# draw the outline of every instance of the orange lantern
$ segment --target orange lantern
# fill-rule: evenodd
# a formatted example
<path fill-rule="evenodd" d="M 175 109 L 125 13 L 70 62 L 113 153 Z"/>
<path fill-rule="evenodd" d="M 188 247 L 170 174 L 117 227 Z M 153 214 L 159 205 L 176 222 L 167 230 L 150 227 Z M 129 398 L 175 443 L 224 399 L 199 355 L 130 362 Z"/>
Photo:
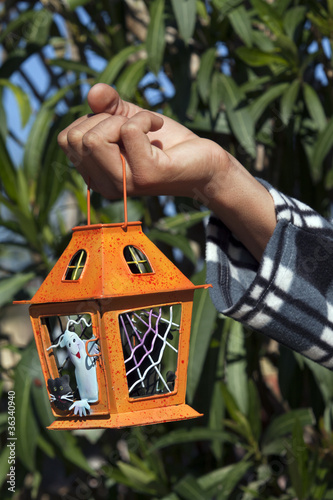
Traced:
<path fill-rule="evenodd" d="M 195 289 L 211 285 L 194 286 L 180 271 L 142 232 L 141 222 L 127 222 L 125 163 L 123 158 L 123 166 L 125 223 L 90 225 L 90 192 L 88 188 L 88 222 L 86 226 L 74 227 L 71 242 L 30 302 L 29 310 L 38 352 L 49 393 L 52 410 L 56 420 L 51 424 L 50 429 L 116 428 L 194 418 L 201 415 L 185 404 L 186 383 L 193 298 Z"/>

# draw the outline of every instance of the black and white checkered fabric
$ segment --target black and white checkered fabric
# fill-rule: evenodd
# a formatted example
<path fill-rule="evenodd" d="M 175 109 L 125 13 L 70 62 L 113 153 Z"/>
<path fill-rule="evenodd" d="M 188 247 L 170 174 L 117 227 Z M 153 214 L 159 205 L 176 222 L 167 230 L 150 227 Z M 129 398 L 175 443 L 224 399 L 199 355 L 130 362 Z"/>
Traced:
<path fill-rule="evenodd" d="M 232 317 L 250 328 L 263 333 L 294 350 L 333 370 L 333 225 L 303 203 L 280 193 L 265 182 L 261 181 L 271 194 L 276 207 L 277 225 L 259 264 L 246 249 L 230 232 L 218 218 L 211 216 L 207 230 L 207 247 L 206 251 L 207 269 L 207 282 L 212 284 L 211 295 L 216 308 L 225 315 Z"/>

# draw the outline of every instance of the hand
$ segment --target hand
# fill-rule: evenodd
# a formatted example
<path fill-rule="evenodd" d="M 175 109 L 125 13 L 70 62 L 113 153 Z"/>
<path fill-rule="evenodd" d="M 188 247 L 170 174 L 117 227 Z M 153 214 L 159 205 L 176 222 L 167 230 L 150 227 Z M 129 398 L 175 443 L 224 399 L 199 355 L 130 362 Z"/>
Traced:
<path fill-rule="evenodd" d="M 120 152 L 124 155 L 127 165 L 127 190 L 129 195 L 154 195 L 167 194 L 194 197 L 198 189 L 202 190 L 212 182 L 216 182 L 216 171 L 219 170 L 220 177 L 229 168 L 230 156 L 214 142 L 200 138 L 185 127 L 171 119 L 152 112 L 144 111 L 137 106 L 122 100 L 114 89 L 104 84 L 97 84 L 88 93 L 88 102 L 94 114 L 81 117 L 60 133 L 58 139 L 59 144 L 86 181 L 90 178 L 90 185 L 92 189 L 99 192 L 109 200 L 122 196 L 122 173 Z"/>
<path fill-rule="evenodd" d="M 88 410 L 88 415 L 90 412 L 90 406 L 87 399 L 83 399 L 81 400 L 76 401 L 70 406 L 69 410 L 75 409 L 74 410 L 74 414 L 77 415 L 79 414 L 80 417 L 85 416 L 86 416 Z"/>
<path fill-rule="evenodd" d="M 217 215 L 259 261 L 276 224 L 274 205 L 271 197 L 267 190 L 251 176 L 238 161 L 214 142 L 206 139 L 202 139 L 182 125 L 167 117 L 143 110 L 137 106 L 122 100 L 114 89 L 104 84 L 97 84 L 88 93 L 88 102 L 94 114 L 81 117 L 59 134 L 58 139 L 59 144 L 81 174 L 87 183 L 89 178 L 91 188 L 101 193 L 105 198 L 112 199 L 122 197 L 122 168 L 120 153 L 124 155 L 126 163 L 127 191 L 129 195 L 179 195 L 195 198 L 202 202 Z"/>

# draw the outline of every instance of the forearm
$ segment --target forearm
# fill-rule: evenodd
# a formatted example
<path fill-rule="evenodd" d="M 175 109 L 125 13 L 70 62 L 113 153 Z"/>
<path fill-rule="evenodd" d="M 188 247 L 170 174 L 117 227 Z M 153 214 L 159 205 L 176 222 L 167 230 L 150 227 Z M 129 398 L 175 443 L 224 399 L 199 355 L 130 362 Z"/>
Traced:
<path fill-rule="evenodd" d="M 209 202 L 207 204 L 214 213 L 243 244 L 259 262 L 276 226 L 276 218 L 273 200 L 268 191 L 234 158 L 227 153 L 229 164 L 227 169 L 225 163 L 220 171 L 217 166 L 216 172 L 210 183 L 206 186 L 205 191 L 206 198 Z"/>

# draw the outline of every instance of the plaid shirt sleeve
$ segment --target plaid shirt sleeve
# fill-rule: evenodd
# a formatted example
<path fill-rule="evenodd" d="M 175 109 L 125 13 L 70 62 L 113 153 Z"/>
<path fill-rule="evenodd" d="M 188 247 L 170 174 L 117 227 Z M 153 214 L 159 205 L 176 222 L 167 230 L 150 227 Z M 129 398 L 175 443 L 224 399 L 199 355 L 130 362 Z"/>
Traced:
<path fill-rule="evenodd" d="M 282 194 L 263 181 L 259 181 L 269 190 L 275 204 L 277 225 L 259 264 L 246 249 L 230 232 L 219 219 L 212 215 L 208 224 L 206 256 L 207 264 L 207 282 L 212 284 L 211 295 L 216 308 L 225 315 L 232 317 L 252 329 L 260 332 L 330 369 L 333 369 L 333 225 L 310 208 L 299 201 Z"/>

